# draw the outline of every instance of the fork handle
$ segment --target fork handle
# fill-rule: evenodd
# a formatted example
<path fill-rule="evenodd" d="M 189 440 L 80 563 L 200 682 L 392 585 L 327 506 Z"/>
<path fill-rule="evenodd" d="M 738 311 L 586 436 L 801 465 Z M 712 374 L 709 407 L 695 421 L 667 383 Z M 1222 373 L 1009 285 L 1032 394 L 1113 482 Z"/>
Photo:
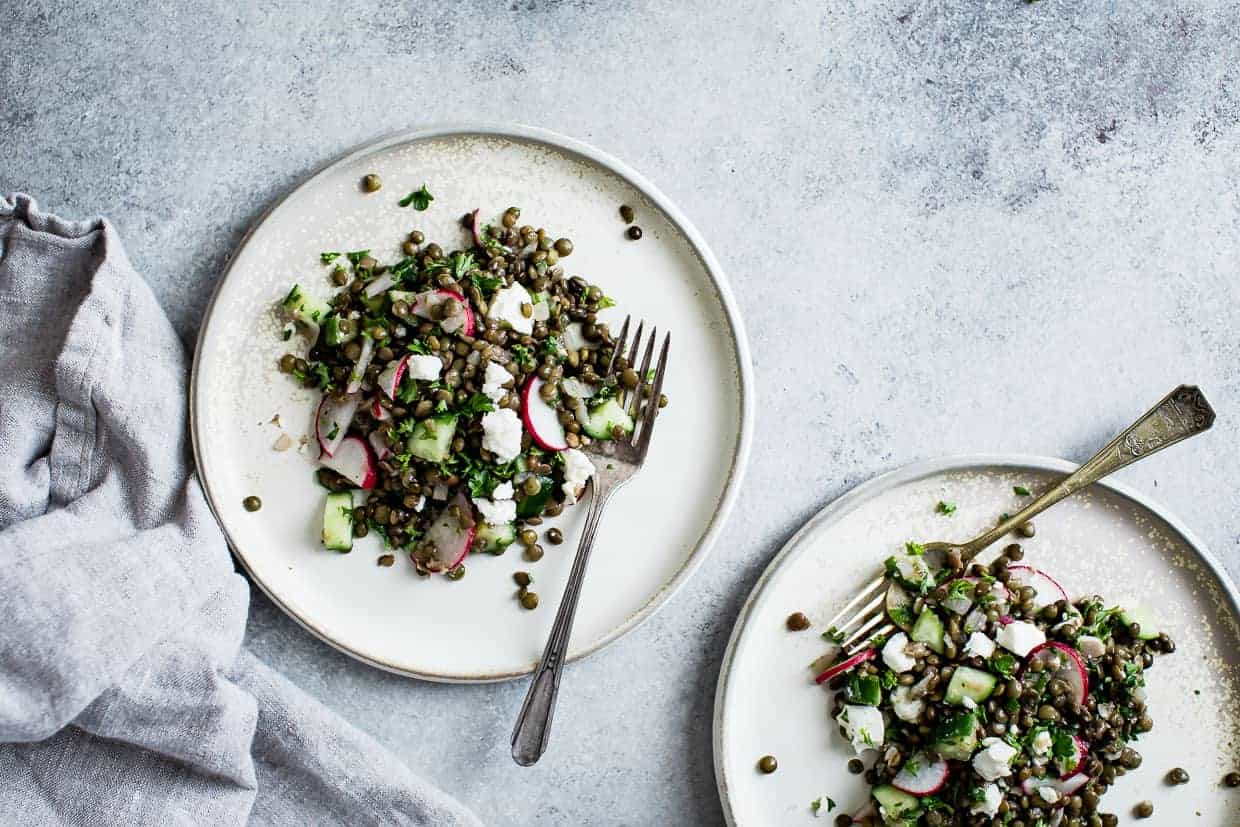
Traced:
<path fill-rule="evenodd" d="M 1079 468 L 1042 493 L 1024 509 L 1002 521 L 993 529 L 960 547 L 962 559 L 967 562 L 999 538 L 1061 500 L 1117 470 L 1146 457 L 1164 448 L 1209 429 L 1214 422 L 1215 413 L 1197 386 L 1181 385 L 1172 391 Z"/>
<path fill-rule="evenodd" d="M 592 497 L 590 507 L 574 561 L 546 648 L 529 687 L 512 735 L 511 745 L 514 762 L 522 766 L 530 766 L 536 763 L 545 751 L 548 743 L 563 666 L 566 659 L 571 632 L 585 571 L 592 549 L 598 525 L 605 505 L 610 496 L 610 490 L 600 491 L 593 478 L 589 481 Z"/>

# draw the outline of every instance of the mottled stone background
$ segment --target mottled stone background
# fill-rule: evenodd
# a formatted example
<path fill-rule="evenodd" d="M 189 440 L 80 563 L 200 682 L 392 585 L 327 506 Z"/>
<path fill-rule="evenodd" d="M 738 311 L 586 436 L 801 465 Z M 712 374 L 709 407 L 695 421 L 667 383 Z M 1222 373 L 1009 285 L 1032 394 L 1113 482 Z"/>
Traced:
<path fill-rule="evenodd" d="M 1020 451 L 1082 459 L 1177 382 L 1199 382 L 1221 413 L 1214 432 L 1119 476 L 1167 502 L 1239 575 L 1240 399 L 1240 90 L 1240 13 L 1234 3 L 1101 0 L 715 3 L 461 2 L 182 3 L 0 0 L 0 191 L 24 190 L 66 217 L 110 216 L 188 343 L 227 254 L 264 206 L 325 160 L 377 134 L 430 122 L 476 118 L 528 122 L 582 138 L 624 159 L 658 183 L 701 228 L 731 276 L 753 343 L 760 404 L 754 453 L 742 500 L 709 565 L 650 623 L 567 674 L 552 752 L 533 770 L 513 766 L 505 743 L 524 685 L 453 687 L 410 682 L 355 664 L 309 637 L 256 594 L 249 641 L 256 651 L 496 824 L 712 824 L 720 820 L 711 760 L 711 708 L 718 667 L 734 615 L 765 563 L 803 519 L 857 482 L 916 459 L 957 452 Z"/>

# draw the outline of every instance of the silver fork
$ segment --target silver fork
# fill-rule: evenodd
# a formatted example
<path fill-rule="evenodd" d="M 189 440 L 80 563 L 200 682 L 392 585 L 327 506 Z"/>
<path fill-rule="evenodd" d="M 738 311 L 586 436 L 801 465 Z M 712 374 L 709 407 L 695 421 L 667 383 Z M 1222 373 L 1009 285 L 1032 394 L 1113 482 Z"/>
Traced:
<path fill-rule="evenodd" d="M 1216 415 L 1197 386 L 1181 385 L 1171 392 L 1078 469 L 1050 487 L 1019 512 L 1003 519 L 993 528 L 963 544 L 935 542 L 925 544 L 923 555 L 931 572 L 944 568 L 948 554 L 959 555 L 961 565 L 965 566 L 992 543 L 1053 505 L 1111 473 L 1175 443 L 1210 429 Z M 829 629 L 835 631 L 840 648 L 829 664 L 817 661 L 818 667 L 826 667 L 819 677 L 820 683 L 844 671 L 848 660 L 863 653 L 875 638 L 888 636 L 897 630 L 890 618 L 897 616 L 891 609 L 911 606 L 915 600 L 909 592 L 880 573 L 829 622 Z"/>
<path fill-rule="evenodd" d="M 543 656 L 535 671 L 512 735 L 511 745 L 514 762 L 522 766 L 534 765 L 546 750 L 562 671 L 566 658 L 572 626 L 585 573 L 602 513 L 611 496 L 640 470 L 646 457 L 653 430 L 670 347 L 670 333 L 664 338 L 654 375 L 650 379 L 650 370 L 657 334 L 656 327 L 650 333 L 638 374 L 640 383 L 632 391 L 624 392 L 620 401 L 634 421 L 636 427 L 630 438 L 592 443 L 588 450 L 595 457 L 596 472 L 589 482 L 592 498 L 576 556 Z M 615 373 L 618 358 L 625 348 L 631 320 L 626 317 L 616 341 L 605 375 Z M 643 322 L 638 324 L 627 360 L 628 366 L 634 367 L 642 339 Z"/>

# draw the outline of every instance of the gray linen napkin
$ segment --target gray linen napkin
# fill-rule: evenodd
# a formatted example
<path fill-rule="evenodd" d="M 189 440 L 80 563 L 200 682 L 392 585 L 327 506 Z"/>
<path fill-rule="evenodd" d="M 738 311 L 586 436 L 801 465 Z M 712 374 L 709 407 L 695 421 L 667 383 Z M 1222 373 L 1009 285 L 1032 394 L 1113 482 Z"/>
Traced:
<path fill-rule="evenodd" d="M 68 222 L 40 213 L 29 196 L 0 198 L 0 809 L 5 824 L 379 824 L 479 825 L 471 812 L 416 777 L 393 755 L 279 676 L 241 647 L 249 595 L 204 500 L 189 458 L 186 404 L 187 356 L 147 285 L 134 272 L 112 227 L 106 221 Z"/>

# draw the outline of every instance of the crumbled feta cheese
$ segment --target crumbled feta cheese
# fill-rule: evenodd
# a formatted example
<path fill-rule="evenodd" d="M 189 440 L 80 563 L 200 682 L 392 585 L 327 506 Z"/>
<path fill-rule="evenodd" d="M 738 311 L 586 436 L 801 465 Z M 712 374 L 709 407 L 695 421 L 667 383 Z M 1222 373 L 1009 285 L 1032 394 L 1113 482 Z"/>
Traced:
<path fill-rule="evenodd" d="M 522 310 L 522 305 L 532 305 L 532 300 L 526 288 L 518 283 L 513 285 L 497 290 L 491 302 L 488 312 L 488 318 L 507 323 L 514 331 L 527 335 L 532 333 L 534 321 L 532 317 L 523 315 Z"/>
<path fill-rule="evenodd" d="M 979 776 L 988 781 L 993 781 L 999 778 L 1011 775 L 1010 761 L 1017 755 L 1017 750 L 1005 741 L 995 737 L 988 737 L 983 742 L 984 748 L 977 752 L 972 759 L 972 766 Z"/>
<path fill-rule="evenodd" d="M 1002 793 L 996 784 L 988 783 L 980 786 L 981 798 L 976 798 L 970 809 L 970 813 L 978 813 L 993 817 L 997 815 L 999 807 L 1003 799 Z"/>
<path fill-rule="evenodd" d="M 512 374 L 502 366 L 494 362 L 488 362 L 485 372 L 482 393 L 496 403 L 503 398 L 507 392 L 503 386 L 507 383 L 513 382 L 514 378 Z"/>
<path fill-rule="evenodd" d="M 1024 657 L 1035 647 L 1045 643 L 1046 639 L 1044 632 L 1034 624 L 1021 621 L 1014 621 L 1000 627 L 995 636 L 997 643 L 1020 657 Z"/>
<path fill-rule="evenodd" d="M 1052 745 L 1052 738 L 1048 730 L 1042 728 L 1033 738 L 1031 742 L 1031 746 L 1034 753 L 1040 755 L 1044 755 L 1048 753 Z"/>
<path fill-rule="evenodd" d="M 517 414 L 510 409 L 504 408 L 484 414 L 481 420 L 484 432 L 482 448 L 495 454 L 496 462 L 505 463 L 516 458 L 521 453 L 522 426 Z"/>
<path fill-rule="evenodd" d="M 978 632 L 973 632 L 968 639 L 964 648 L 965 655 L 975 655 L 984 658 L 988 658 L 992 656 L 996 647 L 995 642 L 985 634 Z"/>
<path fill-rule="evenodd" d="M 846 736 L 851 742 L 855 752 L 859 755 L 867 749 L 877 748 L 883 743 L 885 736 L 884 723 L 881 711 L 877 707 L 851 704 L 845 706 L 835 720 L 845 729 Z"/>
<path fill-rule="evenodd" d="M 433 381 L 439 378 L 443 367 L 443 363 L 440 357 L 431 355 L 411 355 L 408 359 L 406 370 L 411 379 L 423 381 Z"/>
<path fill-rule="evenodd" d="M 1105 654 L 1106 650 L 1106 644 L 1100 639 L 1094 636 L 1086 635 L 1081 635 L 1077 642 L 1077 648 L 1085 658 L 1090 659 L 1098 658 Z"/>
<path fill-rule="evenodd" d="M 924 557 L 920 555 L 899 554 L 894 556 L 895 567 L 900 577 L 911 583 L 928 583 L 931 587 L 935 585 L 934 577 Z"/>
<path fill-rule="evenodd" d="M 536 294 L 536 300 L 533 304 L 532 315 L 533 322 L 547 321 L 550 317 L 550 307 L 545 294 Z"/>
<path fill-rule="evenodd" d="M 516 493 L 512 482 L 505 482 L 496 486 L 493 490 L 491 495 L 491 499 L 498 500 L 512 499 Z"/>
<path fill-rule="evenodd" d="M 898 686 L 891 692 L 890 697 L 893 711 L 898 718 L 906 722 L 915 722 L 919 721 L 924 710 L 924 701 L 912 696 L 912 687 L 906 686 Z"/>
<path fill-rule="evenodd" d="M 970 633 L 984 627 L 987 620 L 985 612 L 978 608 L 974 608 L 966 617 L 964 623 L 964 628 L 965 632 Z"/>
<path fill-rule="evenodd" d="M 578 491 L 595 472 L 595 467 L 586 454 L 578 449 L 570 448 L 563 452 L 565 481 L 562 486 L 565 497 L 565 505 L 571 505 L 577 502 Z"/>
<path fill-rule="evenodd" d="M 413 510 L 416 512 L 421 512 L 425 506 L 426 502 L 426 497 L 423 495 L 419 495 Z"/>
<path fill-rule="evenodd" d="M 882 660 L 893 672 L 900 673 L 911 671 L 916 666 L 916 659 L 906 654 L 905 649 L 909 641 L 907 636 L 903 631 L 894 635 L 887 641 L 882 650 Z"/>
<path fill-rule="evenodd" d="M 1057 790 L 1048 786 L 1047 786 L 1037 788 L 1038 795 L 1042 800 L 1048 804 L 1053 804 L 1059 801 L 1061 796 Z"/>
<path fill-rule="evenodd" d="M 473 502 L 482 516 L 485 522 L 491 525 L 500 525 L 510 523 L 516 518 L 516 503 L 510 499 L 492 500 L 481 498 L 474 498 Z"/>

